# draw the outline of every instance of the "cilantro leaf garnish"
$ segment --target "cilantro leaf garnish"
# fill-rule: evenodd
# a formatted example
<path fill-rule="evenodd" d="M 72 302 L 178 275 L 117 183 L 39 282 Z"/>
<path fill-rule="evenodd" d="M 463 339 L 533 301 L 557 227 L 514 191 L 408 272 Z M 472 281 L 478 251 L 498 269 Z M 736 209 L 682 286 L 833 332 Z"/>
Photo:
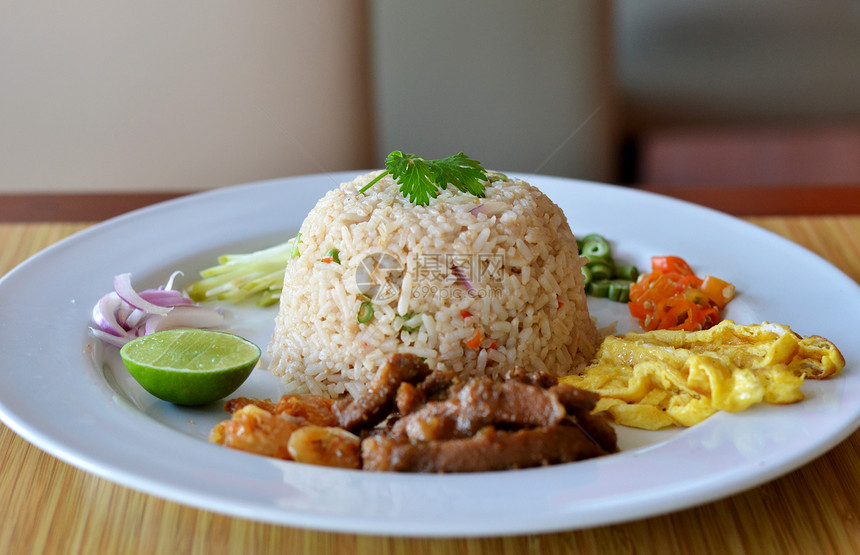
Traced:
<path fill-rule="evenodd" d="M 428 160 L 413 154 L 405 154 L 399 150 L 388 154 L 385 165 L 387 169 L 362 188 L 359 192 L 363 193 L 386 175 L 391 174 L 400 186 L 400 190 L 413 204 L 426 205 L 439 194 L 439 189 L 445 190 L 450 185 L 465 193 L 481 197 L 485 197 L 485 186 L 483 182 L 487 180 L 486 172 L 479 162 L 462 153 L 436 160 Z"/>

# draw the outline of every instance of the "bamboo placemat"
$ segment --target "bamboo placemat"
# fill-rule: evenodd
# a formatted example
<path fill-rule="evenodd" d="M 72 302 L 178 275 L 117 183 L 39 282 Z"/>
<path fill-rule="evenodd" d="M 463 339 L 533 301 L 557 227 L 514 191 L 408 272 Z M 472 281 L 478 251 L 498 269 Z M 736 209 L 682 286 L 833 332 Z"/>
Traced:
<path fill-rule="evenodd" d="M 860 432 L 855 434 L 820 458 L 783 477 L 758 488 L 696 508 L 624 524 L 563 533 L 497 538 L 465 539 L 426 539 L 392 538 L 320 532 L 259 523 L 194 509 L 125 488 L 77 469 L 35 448 L 0 424 L 0 553 L 296 553 L 425 554 L 430 555 L 522 553 L 799 553 L 860 553 Z M 746 219 L 812 249 L 860 283 L 860 216 L 830 216 L 822 217 L 759 217 Z M 0 224 L 0 276 L 37 251 L 83 228 L 87 224 L 32 224 Z M 85 429 L 68 433 L 88 433 Z"/>

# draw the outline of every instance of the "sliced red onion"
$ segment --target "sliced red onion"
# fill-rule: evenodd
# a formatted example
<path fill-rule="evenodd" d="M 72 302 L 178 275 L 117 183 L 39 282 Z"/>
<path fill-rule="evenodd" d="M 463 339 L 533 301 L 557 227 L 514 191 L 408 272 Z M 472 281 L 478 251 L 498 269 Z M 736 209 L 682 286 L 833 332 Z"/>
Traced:
<path fill-rule="evenodd" d="M 181 276 L 184 275 L 183 272 L 177 270 L 172 273 L 168 279 L 168 280 L 163 289 L 168 290 L 172 290 L 173 288 L 173 284 L 174 280 L 177 276 Z"/>
<path fill-rule="evenodd" d="M 106 343 L 119 347 L 121 347 L 131 339 L 127 337 L 118 337 L 102 330 L 90 327 L 90 331 L 93 336 L 101 340 Z"/>
<path fill-rule="evenodd" d="M 137 309 L 132 309 L 127 318 L 126 323 L 127 329 L 135 329 L 140 327 L 150 315 L 144 311 Z"/>
<path fill-rule="evenodd" d="M 114 336 L 121 337 L 127 337 L 126 328 L 118 321 L 117 314 L 124 302 L 115 292 L 111 292 L 102 297 L 93 308 L 92 315 L 93 322 L 103 331 Z"/>
<path fill-rule="evenodd" d="M 165 329 L 180 328 L 212 328 L 222 324 L 223 316 L 219 309 L 204 307 L 195 303 L 180 291 L 172 289 L 174 278 L 182 272 L 174 272 L 165 286 L 154 289 L 147 289 L 138 293 L 131 285 L 131 274 L 120 274 L 114 278 L 115 291 L 106 294 L 93 306 L 92 319 L 95 326 L 90 328 L 92 335 L 111 345 L 120 346 L 137 337 Z"/>
<path fill-rule="evenodd" d="M 169 329 L 184 328 L 210 328 L 218 326 L 223 323 L 223 316 L 218 310 L 200 306 L 194 306 L 190 307 L 177 307 L 167 315 L 163 316 L 152 316 L 147 319 L 145 327 L 145 334 L 150 334 L 155 332 Z"/>
<path fill-rule="evenodd" d="M 133 309 L 125 304 L 123 300 L 123 306 L 121 306 L 115 311 L 117 323 L 125 330 L 129 329 L 134 326 L 129 323 L 129 319 L 136 309 Z"/>
<path fill-rule="evenodd" d="M 508 206 L 504 202 L 492 200 L 485 200 L 468 211 L 472 214 L 475 215 L 482 213 L 489 217 L 496 216 L 507 210 Z"/>
<path fill-rule="evenodd" d="M 143 298 L 132 288 L 130 272 L 118 275 L 114 277 L 114 287 L 117 294 L 132 307 L 140 309 L 150 313 L 164 315 L 170 312 L 171 307 L 159 306 L 152 303 Z"/>
<path fill-rule="evenodd" d="M 452 272 L 457 278 L 457 280 L 463 284 L 471 295 L 473 295 L 476 293 L 476 289 L 471 284 L 462 268 L 452 263 L 451 268 Z"/>
<path fill-rule="evenodd" d="M 147 289 L 140 292 L 139 295 L 144 300 L 160 307 L 164 307 L 185 306 L 192 305 L 193 301 L 189 298 L 184 296 L 181 291 L 165 289 Z"/>

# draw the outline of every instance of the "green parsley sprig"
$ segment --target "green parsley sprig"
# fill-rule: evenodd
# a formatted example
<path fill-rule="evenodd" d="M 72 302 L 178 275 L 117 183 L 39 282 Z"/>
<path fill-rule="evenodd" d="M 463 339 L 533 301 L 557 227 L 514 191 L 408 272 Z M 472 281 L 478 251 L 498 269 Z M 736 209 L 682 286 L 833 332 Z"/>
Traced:
<path fill-rule="evenodd" d="M 439 194 L 439 189 L 445 190 L 449 184 L 465 193 L 472 194 L 481 198 L 485 196 L 485 186 L 483 182 L 487 180 L 487 173 L 480 163 L 462 153 L 436 160 L 428 160 L 413 154 L 405 154 L 399 150 L 388 154 L 385 165 L 386 170 L 358 191 L 362 194 L 388 174 L 392 175 L 400 186 L 400 192 L 416 205 L 426 205 Z"/>

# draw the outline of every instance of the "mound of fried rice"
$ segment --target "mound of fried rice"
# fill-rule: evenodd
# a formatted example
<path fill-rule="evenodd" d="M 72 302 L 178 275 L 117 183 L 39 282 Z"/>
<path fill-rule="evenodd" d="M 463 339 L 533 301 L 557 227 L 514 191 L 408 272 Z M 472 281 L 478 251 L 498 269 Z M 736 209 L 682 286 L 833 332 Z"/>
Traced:
<path fill-rule="evenodd" d="M 357 192 L 380 172 L 371 172 L 326 193 L 301 225 L 298 256 L 289 261 L 269 353 L 271 373 L 281 376 L 287 392 L 322 394 L 332 397 L 361 394 L 388 357 L 394 353 L 412 353 L 426 359 L 430 367 L 455 371 L 460 375 L 501 377 L 516 366 L 560 376 L 576 372 L 587 364 L 598 344 L 597 331 L 588 311 L 576 241 L 561 209 L 540 191 L 522 180 L 496 175 L 481 199 L 448 188 L 426 206 L 416 206 L 403 196 L 396 181 L 388 175 L 364 193 Z"/>

